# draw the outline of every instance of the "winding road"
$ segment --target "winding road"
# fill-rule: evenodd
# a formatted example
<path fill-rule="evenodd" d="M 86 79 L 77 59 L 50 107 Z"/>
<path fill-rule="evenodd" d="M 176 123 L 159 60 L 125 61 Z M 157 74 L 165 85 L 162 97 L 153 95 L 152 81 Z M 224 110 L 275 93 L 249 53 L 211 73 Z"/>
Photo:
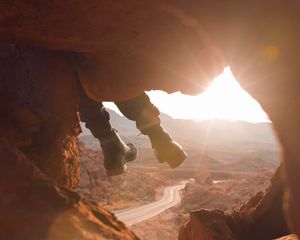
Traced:
<path fill-rule="evenodd" d="M 180 203 L 181 199 L 180 194 L 179 195 L 180 190 L 184 188 L 189 181 L 182 181 L 179 185 L 166 187 L 164 191 L 163 195 L 161 199 L 157 201 L 137 207 L 128 208 L 119 210 L 113 211 L 117 218 L 123 222 L 128 226 L 130 226 L 141 222 L 153 217 L 170 208 Z"/>

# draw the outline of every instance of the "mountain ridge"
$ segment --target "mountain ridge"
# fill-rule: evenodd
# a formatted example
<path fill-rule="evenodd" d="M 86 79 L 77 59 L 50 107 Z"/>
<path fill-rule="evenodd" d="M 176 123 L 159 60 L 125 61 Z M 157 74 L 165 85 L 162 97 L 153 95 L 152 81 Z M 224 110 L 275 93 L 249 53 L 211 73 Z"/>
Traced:
<path fill-rule="evenodd" d="M 272 129 L 272 124 L 264 122 L 262 123 L 253 123 L 241 121 L 215 120 L 198 121 L 187 119 L 176 119 L 166 114 L 161 113 L 160 117 L 163 126 L 171 135 L 179 141 L 188 142 L 189 145 L 197 147 L 197 141 L 200 145 L 202 143 L 228 145 L 228 143 L 232 144 L 257 143 L 269 144 L 272 146 L 277 146 L 277 141 Z M 134 138 L 137 145 L 139 141 L 145 141 L 145 139 L 136 128 L 134 121 L 129 120 L 112 110 L 108 109 L 110 116 L 110 120 L 112 127 L 116 129 L 119 133 L 121 135 L 127 138 Z M 83 131 L 82 136 L 91 135 L 91 133 L 81 124 Z"/>

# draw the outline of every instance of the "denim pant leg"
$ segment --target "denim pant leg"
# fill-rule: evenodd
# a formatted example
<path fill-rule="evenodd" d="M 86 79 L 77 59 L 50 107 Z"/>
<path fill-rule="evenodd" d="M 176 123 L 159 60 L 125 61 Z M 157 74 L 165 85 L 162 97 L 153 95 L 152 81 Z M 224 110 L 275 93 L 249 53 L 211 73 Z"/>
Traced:
<path fill-rule="evenodd" d="M 142 93 L 142 94 L 127 101 L 115 102 L 116 105 L 124 116 L 129 119 L 135 121 L 137 127 L 143 134 L 147 134 L 147 130 L 153 126 L 156 125 L 154 126 L 160 125 L 160 120 L 159 118 L 160 112 L 157 107 L 152 104 L 149 97 L 148 97 L 146 93 Z"/>
<path fill-rule="evenodd" d="M 82 122 L 85 122 L 85 126 L 90 130 L 94 137 L 98 138 L 106 136 L 110 133 L 112 129 L 111 125 L 109 121 L 110 120 L 110 116 L 101 102 L 96 102 L 89 98 L 86 94 L 84 90 L 80 84 L 79 87 L 79 94 L 80 98 L 79 103 L 79 110 L 80 118 Z"/>

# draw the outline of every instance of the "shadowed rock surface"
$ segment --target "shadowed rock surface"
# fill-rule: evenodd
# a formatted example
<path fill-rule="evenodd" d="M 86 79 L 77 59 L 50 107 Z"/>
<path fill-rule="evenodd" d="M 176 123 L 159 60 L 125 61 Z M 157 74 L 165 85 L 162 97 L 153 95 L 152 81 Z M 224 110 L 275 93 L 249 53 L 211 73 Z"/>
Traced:
<path fill-rule="evenodd" d="M 282 1 L 243 1 L 235 0 L 225 1 L 209 0 L 184 2 L 167 0 L 157 1 L 141 1 L 133 3 L 129 1 L 68 1 L 63 3 L 57 0 L 48 2 L 14 0 L 16 1 L 1 1 L 0 34 L 1 42 L 33 44 L 53 49 L 68 50 L 90 53 L 77 60 L 77 70 L 88 95 L 97 100 L 127 99 L 138 94 L 143 90 L 158 89 L 169 91 L 180 90 L 187 93 L 199 92 L 208 81 L 221 72 L 224 66 L 230 65 L 235 76 L 249 93 L 258 100 L 271 119 L 282 147 L 286 183 L 285 187 L 287 215 L 291 228 L 300 235 L 300 190 L 299 186 L 300 178 L 299 146 L 300 138 L 299 88 L 300 36 L 298 29 L 300 4 L 296 0 Z M 1 51 L 1 95 L 5 100 L 1 101 L 2 106 L 10 106 L 11 102 L 31 111 L 35 117 L 33 131 L 27 130 L 28 124 L 22 125 L 19 117 L 11 112 L 14 107 L 1 108 L 1 128 L 7 137 L 15 140 L 9 144 L 23 151 L 45 174 L 60 183 L 71 188 L 77 185 L 79 178 L 79 165 L 75 140 L 78 133 L 78 122 L 76 116 L 76 95 L 74 73 L 67 56 L 63 53 L 32 49 L 28 51 L 22 47 L 4 46 L 10 50 Z M 17 59 L 7 57 L 11 52 L 18 55 Z M 16 192 L 22 196 L 22 188 L 15 188 Z M 22 116 L 27 115 L 27 111 L 17 110 Z M 16 124 L 14 128 L 8 127 L 12 123 Z M 6 191 L 1 196 L 8 196 Z M 1 159 L 7 158 L 2 154 Z"/>
<path fill-rule="evenodd" d="M 202 89 L 206 83 L 223 70 L 222 66 L 214 61 L 216 53 L 211 45 L 194 26 L 194 20 L 189 18 L 166 5 L 169 1 L 115 1 L 111 2 L 94 0 L 82 1 L 65 1 L 63 5 L 57 0 L 41 4 L 38 0 L 28 1 L 17 0 L 13 2 L 1 1 L 0 9 L 5 9 L 0 18 L 0 30 L 1 40 L 5 42 L 14 42 L 37 45 L 48 48 L 89 53 L 93 53 L 80 58 L 79 72 L 83 86 L 91 97 L 98 100 L 113 100 L 127 99 L 137 95 L 146 89 L 161 89 L 173 92 L 179 90 L 196 94 Z M 205 80 L 198 82 L 200 78 Z"/>
<path fill-rule="evenodd" d="M 33 161 L 16 148 L 16 145 L 24 143 L 18 140 L 18 129 L 6 121 L 6 128 L 9 129 L 11 138 L 9 139 L 1 134 L 0 141 L 0 152 L 1 158 L 0 165 L 1 169 L 0 180 L 0 191 L 1 197 L 0 204 L 1 214 L 0 219 L 1 223 L 0 234 L 0 239 L 30 239 L 34 240 L 49 239 L 113 239 L 139 239 L 110 213 L 94 203 L 81 198 L 78 194 L 67 189 L 56 185 L 53 181 L 45 177 L 43 173 L 37 168 Z M 3 126 L 3 120 L 0 125 Z"/>
<path fill-rule="evenodd" d="M 289 232 L 287 225 L 284 219 L 283 208 L 283 188 L 282 181 L 280 178 L 280 169 L 277 171 L 272 179 L 269 187 L 265 193 L 259 192 L 237 211 L 229 211 L 225 212 L 220 210 L 202 210 L 191 212 L 189 222 L 182 227 L 179 236 L 179 240 L 194 240 L 198 239 L 221 240 L 240 240 L 255 239 L 259 240 L 274 239 L 288 234 Z"/>
<path fill-rule="evenodd" d="M 0 220 L 1 224 L 0 233 L 1 239 L 51 239 L 139 239 L 109 212 L 95 203 L 84 199 L 74 192 L 67 190 L 77 186 L 79 181 L 79 164 L 77 144 L 78 127 L 77 108 L 76 104 L 77 98 L 74 78 L 69 77 L 75 75 L 63 54 L 36 48 L 24 48 L 13 45 L 0 45 L 0 60 L 2 67 L 1 71 L 0 128 L 0 170 L 0 192 L 1 196 L 0 205 L 1 213 Z M 68 188 L 61 187 L 63 185 Z"/>
<path fill-rule="evenodd" d="M 7 108 L 7 113 L 3 113 L 4 117 L 11 113 L 7 102 L 11 102 L 20 106 L 33 112 L 37 119 L 39 119 L 41 126 L 30 137 L 30 141 L 21 149 L 27 153 L 39 168 L 49 177 L 55 180 L 66 187 L 75 188 L 79 181 L 79 165 L 78 152 L 76 142 L 76 138 L 80 131 L 77 114 L 77 100 L 76 83 L 74 80 L 74 71 L 70 66 L 70 62 L 67 55 L 62 52 L 49 51 L 44 49 L 32 47 L 9 44 L 0 44 L 0 62 L 1 66 L 0 79 L 0 93 L 4 101 L 1 102 L 2 112 Z M 28 124 L 33 124 L 36 122 L 31 122 L 28 118 Z M 24 126 L 16 126 L 20 129 Z M 18 117 L 22 120 L 22 115 Z"/>

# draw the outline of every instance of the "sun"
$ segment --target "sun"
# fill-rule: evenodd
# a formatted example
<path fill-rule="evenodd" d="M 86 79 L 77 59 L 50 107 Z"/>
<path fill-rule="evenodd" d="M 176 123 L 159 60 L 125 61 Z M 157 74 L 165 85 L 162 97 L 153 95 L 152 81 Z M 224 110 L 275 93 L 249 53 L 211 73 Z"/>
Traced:
<path fill-rule="evenodd" d="M 269 121 L 267 116 L 261 107 L 259 103 L 248 94 L 240 85 L 236 80 L 232 74 L 229 67 L 225 68 L 223 73 L 215 79 L 205 92 L 197 96 L 198 105 L 201 109 L 198 118 L 203 118 L 210 119 L 214 118 L 235 121 L 239 120 L 251 122 L 262 122 Z"/>
<path fill-rule="evenodd" d="M 162 91 L 150 91 L 146 93 L 150 96 L 152 102 L 160 109 L 160 111 L 169 115 L 174 118 L 202 120 L 215 119 L 223 119 L 233 121 L 246 121 L 255 123 L 262 122 L 269 122 L 269 119 L 257 101 L 250 96 L 239 84 L 235 79 L 231 72 L 229 67 L 227 67 L 222 74 L 212 81 L 211 85 L 209 85 L 205 91 L 197 96 L 190 96 L 184 95 L 178 92 L 172 94 L 168 94 Z M 116 110 L 116 107 L 111 104 L 107 104 L 105 105 Z"/>

